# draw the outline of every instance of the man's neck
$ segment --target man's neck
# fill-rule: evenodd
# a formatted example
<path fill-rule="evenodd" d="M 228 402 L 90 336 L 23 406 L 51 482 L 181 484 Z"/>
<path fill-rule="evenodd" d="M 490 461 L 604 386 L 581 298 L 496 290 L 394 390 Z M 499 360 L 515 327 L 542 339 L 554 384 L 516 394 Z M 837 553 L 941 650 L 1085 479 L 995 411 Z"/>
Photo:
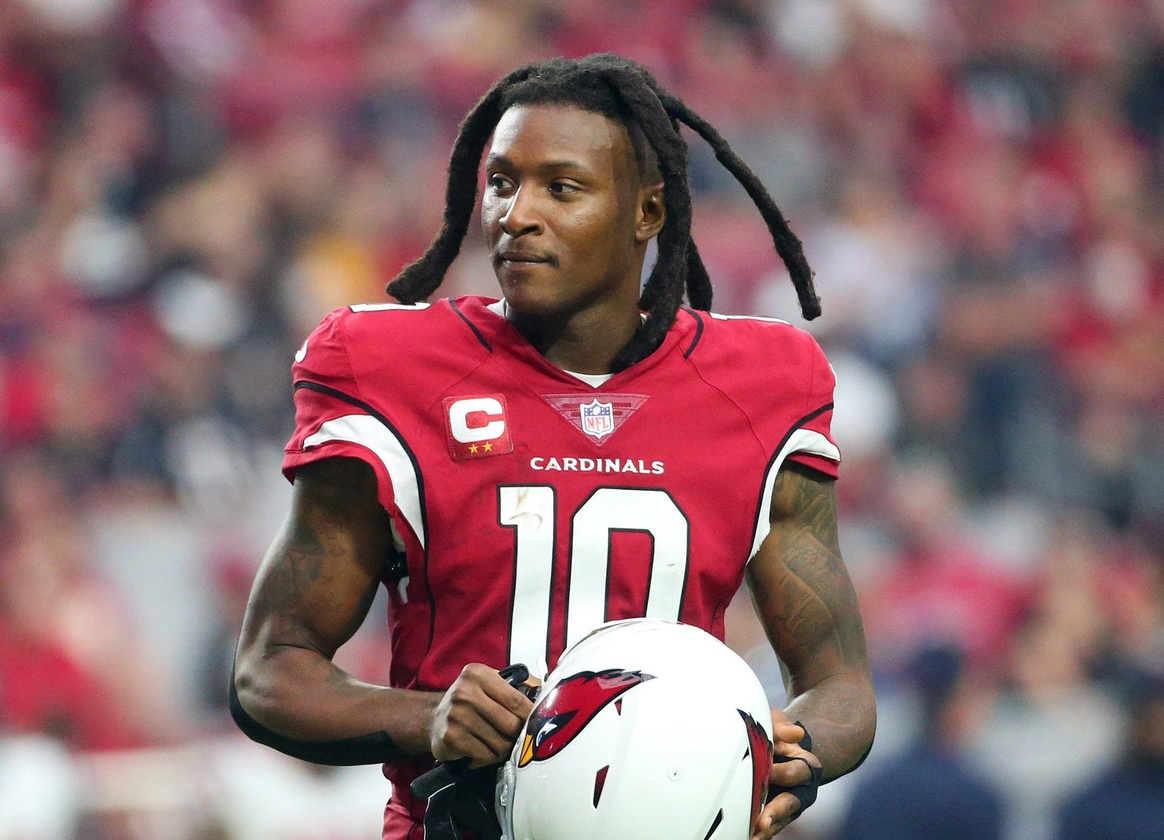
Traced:
<path fill-rule="evenodd" d="M 605 374 L 611 372 L 611 365 L 618 354 L 632 338 L 643 321 L 637 309 L 628 309 L 623 313 L 592 312 L 577 313 L 560 321 L 543 315 L 523 316 L 505 306 L 504 315 L 524 337 L 551 363 L 565 370 L 585 374 Z"/>

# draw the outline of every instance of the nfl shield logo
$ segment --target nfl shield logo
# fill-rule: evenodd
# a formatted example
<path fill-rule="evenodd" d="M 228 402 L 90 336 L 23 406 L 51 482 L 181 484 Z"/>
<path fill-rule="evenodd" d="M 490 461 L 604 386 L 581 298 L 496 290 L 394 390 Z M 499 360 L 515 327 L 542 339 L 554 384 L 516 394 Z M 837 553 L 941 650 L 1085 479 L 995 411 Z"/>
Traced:
<path fill-rule="evenodd" d="M 586 434 L 599 439 L 612 433 L 614 429 L 614 416 L 612 403 L 600 403 L 596 398 L 589 403 L 580 405 L 582 425 L 582 429 Z"/>

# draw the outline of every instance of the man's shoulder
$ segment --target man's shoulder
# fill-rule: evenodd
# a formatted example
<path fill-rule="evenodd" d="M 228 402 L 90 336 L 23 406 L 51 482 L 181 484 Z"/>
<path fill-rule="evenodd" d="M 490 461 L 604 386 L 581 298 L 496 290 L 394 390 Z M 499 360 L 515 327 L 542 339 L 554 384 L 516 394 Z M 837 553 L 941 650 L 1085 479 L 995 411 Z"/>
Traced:
<path fill-rule="evenodd" d="M 430 304 L 407 305 L 392 303 L 355 304 L 336 309 L 323 318 L 295 355 L 292 373 L 296 383 L 312 382 L 348 393 L 379 393 L 389 383 L 396 392 L 416 385 L 423 391 L 473 368 L 488 354 L 477 327 L 464 317 L 454 300 L 443 299 Z"/>
<path fill-rule="evenodd" d="M 705 337 L 710 338 L 721 344 L 742 346 L 759 345 L 798 345 L 812 340 L 811 335 L 805 330 L 783 319 L 769 316 L 726 314 L 715 312 L 691 312 L 701 320 Z"/>
<path fill-rule="evenodd" d="M 425 302 L 413 304 L 387 303 L 360 303 L 342 307 L 329 314 L 321 323 L 321 329 L 329 326 L 349 342 L 393 343 L 403 341 L 415 344 L 416 340 L 427 341 L 428 337 L 452 326 L 446 301 L 442 300 L 432 304 Z"/>
<path fill-rule="evenodd" d="M 343 347 L 349 356 L 390 357 L 400 363 L 404 358 L 420 359 L 427 353 L 443 353 L 483 346 L 480 327 L 475 323 L 483 306 L 475 298 L 458 298 L 411 304 L 389 303 L 362 303 L 345 306 L 335 310 L 324 318 L 308 340 L 308 344 L 324 342 Z"/>
<path fill-rule="evenodd" d="M 815 338 L 807 331 L 785 320 L 773 317 L 689 311 L 698 321 L 698 334 L 686 354 L 698 366 L 708 369 L 724 368 L 739 374 L 757 375 L 769 380 L 774 376 L 783 378 L 803 367 L 807 373 L 824 358 Z"/>

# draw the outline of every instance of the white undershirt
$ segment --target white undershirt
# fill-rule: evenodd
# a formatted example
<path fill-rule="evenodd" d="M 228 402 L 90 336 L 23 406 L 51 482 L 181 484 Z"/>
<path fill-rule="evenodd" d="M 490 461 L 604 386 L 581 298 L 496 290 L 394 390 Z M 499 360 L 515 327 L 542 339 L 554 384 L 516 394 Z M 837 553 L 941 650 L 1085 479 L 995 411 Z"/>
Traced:
<path fill-rule="evenodd" d="M 610 373 L 606 374 L 585 374 L 562 369 L 566 373 L 589 385 L 594 388 L 597 388 L 609 380 L 614 375 Z"/>

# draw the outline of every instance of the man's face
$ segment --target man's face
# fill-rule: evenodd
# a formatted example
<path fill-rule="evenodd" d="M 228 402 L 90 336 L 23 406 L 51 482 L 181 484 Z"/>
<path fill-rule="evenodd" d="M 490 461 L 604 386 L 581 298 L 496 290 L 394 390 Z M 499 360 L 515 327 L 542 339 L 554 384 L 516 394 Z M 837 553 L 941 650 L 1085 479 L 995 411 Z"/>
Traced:
<path fill-rule="evenodd" d="M 519 314 L 571 319 L 579 314 L 600 316 L 636 304 L 645 245 L 662 224 L 662 201 L 659 185 L 642 187 L 631 142 L 624 126 L 603 116 L 567 105 L 512 106 L 500 118 L 486 162 L 486 186 L 483 199 L 483 226 L 501 291 L 512 309 Z"/>

